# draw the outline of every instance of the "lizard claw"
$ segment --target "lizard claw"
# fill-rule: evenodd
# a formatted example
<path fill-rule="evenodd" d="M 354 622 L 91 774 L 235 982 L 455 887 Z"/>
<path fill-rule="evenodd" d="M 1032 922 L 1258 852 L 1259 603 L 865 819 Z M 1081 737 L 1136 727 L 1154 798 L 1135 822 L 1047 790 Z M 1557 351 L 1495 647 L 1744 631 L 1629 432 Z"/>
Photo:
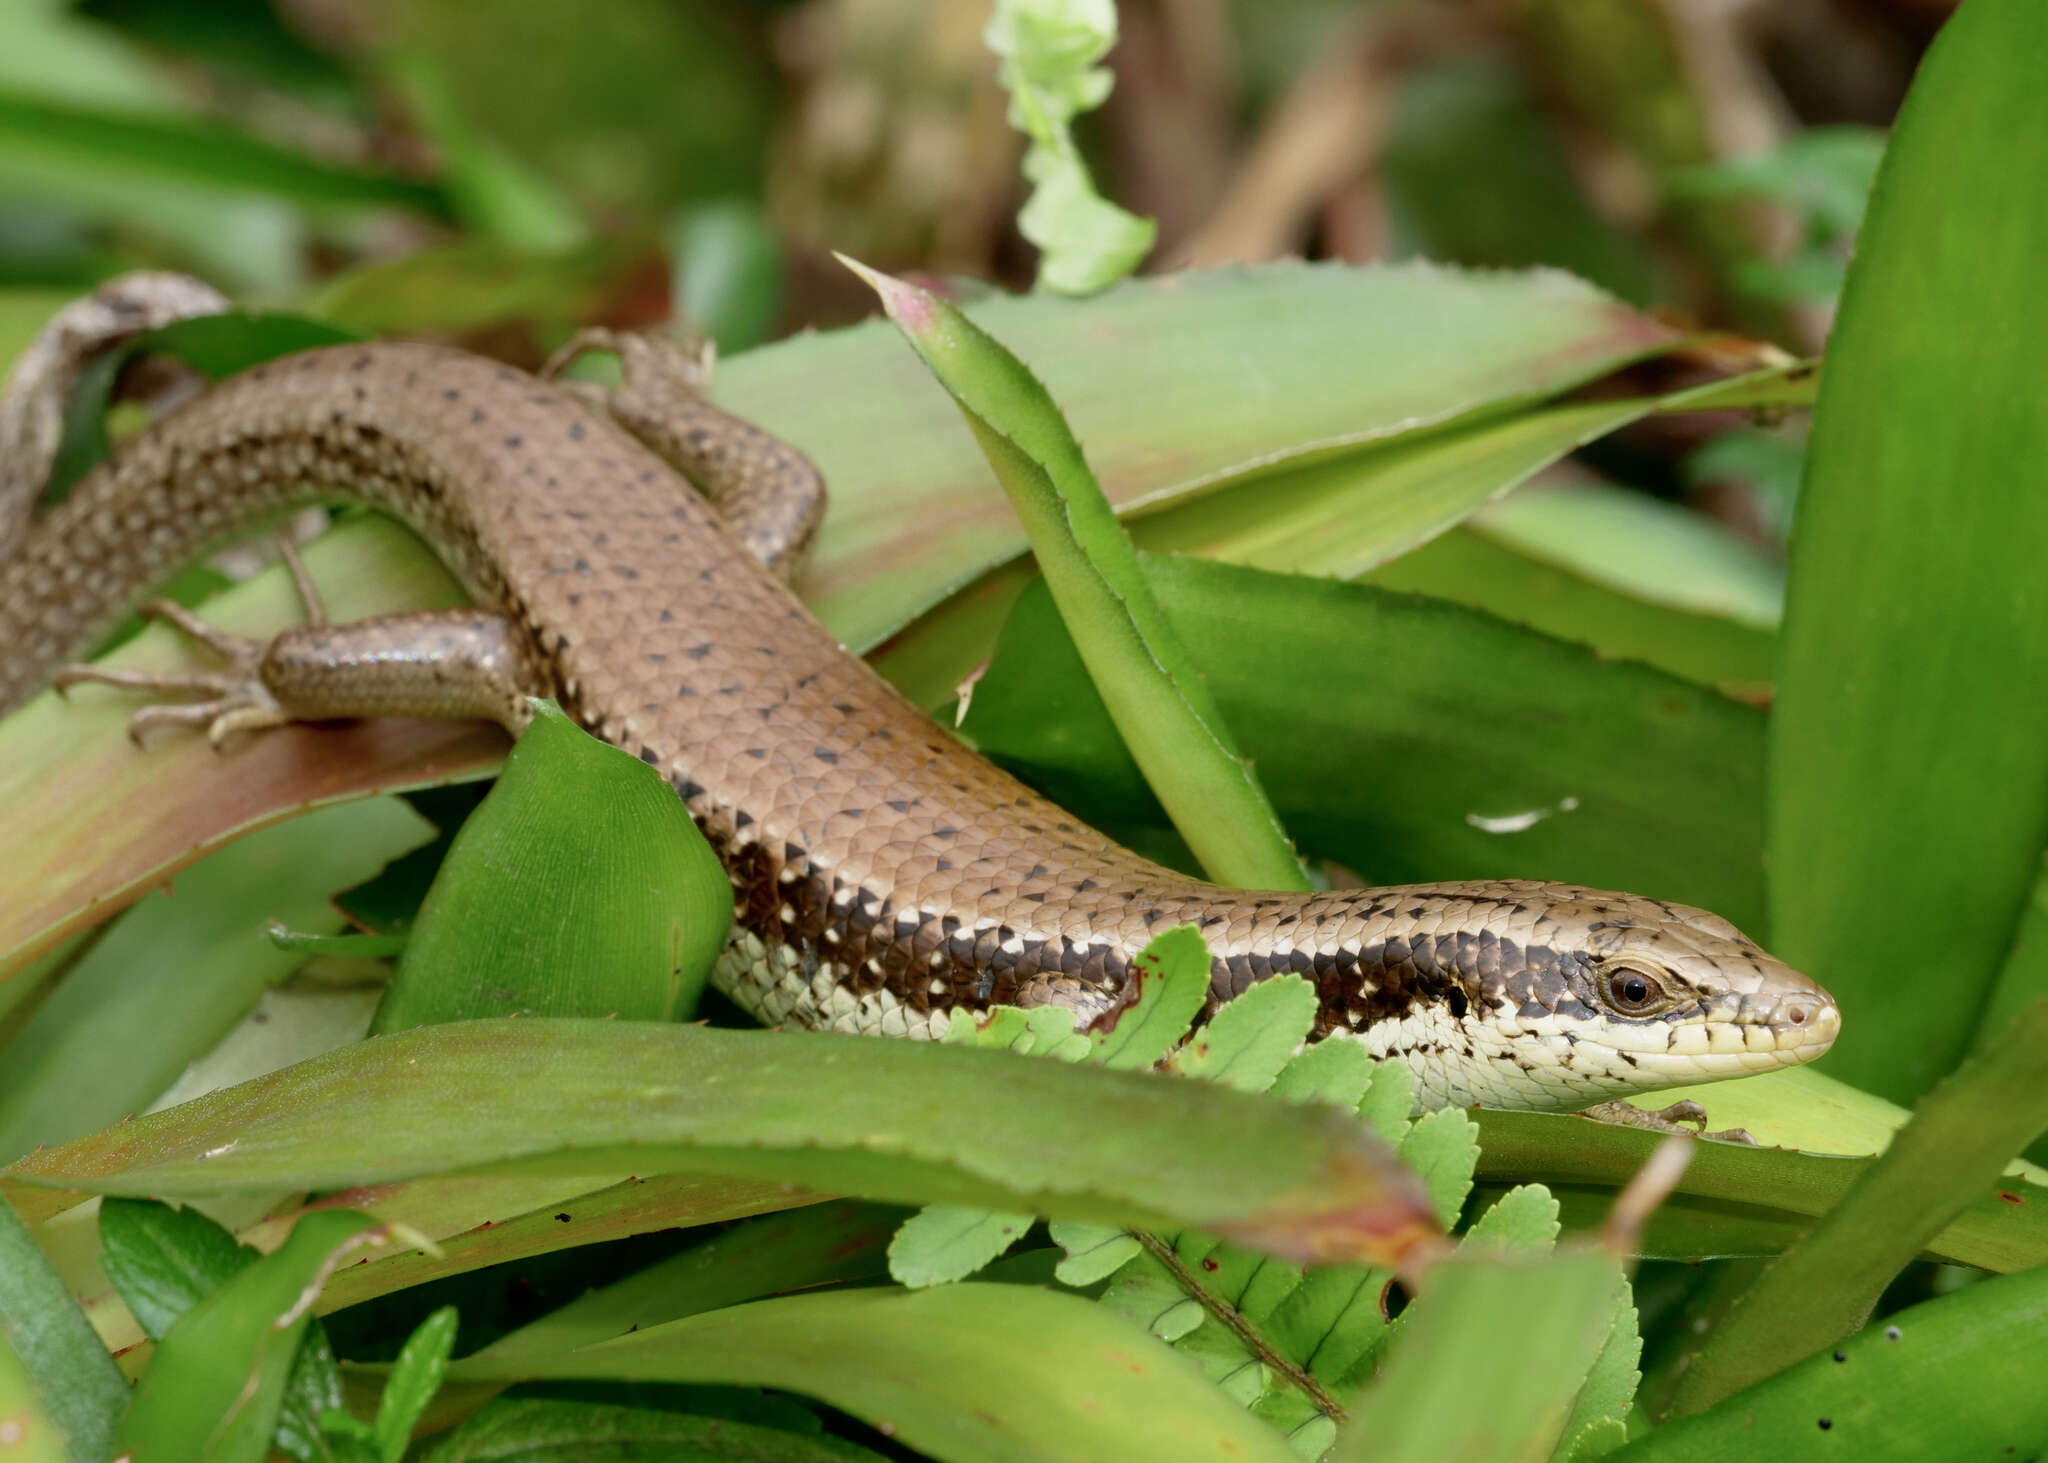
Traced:
<path fill-rule="evenodd" d="M 1703 1105 L 1689 1099 L 1675 1102 L 1658 1111 L 1647 1111 L 1619 1099 L 1583 1109 L 1581 1115 L 1600 1121 L 1669 1134 L 1691 1136 L 1755 1146 L 1755 1138 L 1744 1129 L 1736 1128 L 1707 1132 L 1707 1114 Z"/>
<path fill-rule="evenodd" d="M 155 672 L 81 664 L 63 666 L 52 680 L 60 694 L 81 683 L 104 684 L 166 696 L 197 695 L 209 698 L 199 702 L 146 704 L 130 717 L 129 736 L 140 747 L 150 731 L 165 726 L 204 728 L 212 747 L 220 751 L 230 736 L 286 723 L 290 719 L 262 679 L 261 668 L 269 642 L 222 631 L 172 601 L 152 600 L 141 608 L 147 618 L 163 621 L 205 645 L 229 663 L 229 669 L 215 671 L 195 669 Z"/>

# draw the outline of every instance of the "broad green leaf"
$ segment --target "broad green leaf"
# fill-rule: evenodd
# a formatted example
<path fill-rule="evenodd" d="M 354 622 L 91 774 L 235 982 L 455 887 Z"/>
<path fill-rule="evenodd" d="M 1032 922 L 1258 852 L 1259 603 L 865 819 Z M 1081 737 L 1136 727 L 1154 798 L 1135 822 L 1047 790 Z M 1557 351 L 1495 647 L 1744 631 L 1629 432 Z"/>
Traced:
<path fill-rule="evenodd" d="M 425 1027 L 381 1037 L 16 1163 L 9 1178 L 103 1193 L 181 1194 L 338 1187 L 481 1169 L 580 1173 L 683 1170 L 755 1177 L 893 1201 L 961 1203 L 1154 1226 L 1192 1225 L 1280 1252 L 1322 1257 L 1397 1256 L 1428 1237 L 1430 1227 L 1415 1183 L 1353 1119 L 1323 1107 L 1272 1103 L 1215 1086 L 964 1048 L 803 1033 L 760 1033 L 623 1022 L 523 1019 Z M 990 1110 L 1031 1118 L 990 1125 Z"/>
<path fill-rule="evenodd" d="M 1617 1463 L 1729 1463 L 1761 1457 L 1788 1460 L 1852 1457 L 1872 1463 L 1911 1463 L 1930 1458 L 2036 1457 L 2048 1446 L 2048 1390 L 2040 1386 L 2040 1358 L 2048 1348 L 2048 1266 L 2021 1274 L 1985 1279 L 1902 1312 L 1695 1415 L 1659 1427 L 1610 1457 Z"/>
<path fill-rule="evenodd" d="M 1434 1267 L 1370 1389 L 1360 1398 L 1329 1455 L 1334 1462 L 1370 1459 L 1375 1463 L 1435 1463 L 1442 1459 L 1541 1460 L 1548 1457 L 1571 1417 L 1572 1408 L 1608 1334 L 1619 1267 L 1610 1256 L 1584 1253 L 1536 1259 L 1506 1254 L 1494 1261 L 1463 1255 Z"/>
<path fill-rule="evenodd" d="M 1204 682 L 1201 663 L 1190 657 L 1148 588 L 1137 557 L 1053 399 L 1015 356 L 956 310 L 926 292 L 854 265 L 881 298 L 890 317 L 957 402 L 1031 539 L 1037 562 L 1084 663 L 1133 757 L 1175 825 L 1213 879 L 1237 887 L 1285 890 L 1307 887 L 1287 838 Z"/>
<path fill-rule="evenodd" d="M 1096 65 L 1117 42 L 1117 18 L 1114 0 L 998 0 L 983 33 L 985 43 L 1000 59 L 997 78 L 1010 95 L 1009 122 L 1031 139 L 1021 167 L 1035 190 L 1018 215 L 1019 231 L 1042 251 L 1037 281 L 1041 287 L 1064 294 L 1086 294 L 1104 288 L 1134 270 L 1152 246 L 1157 225 L 1118 208 L 1096 192 L 1069 128 L 1076 115 L 1100 105 L 1114 84 L 1109 69 Z"/>
<path fill-rule="evenodd" d="M 1960 9 L 1923 60 L 1881 169 L 1830 347 L 1797 515 L 1778 702 L 1772 717 L 1768 827 L 1771 927 L 1777 951 L 1828 985 L 1849 1015 L 1829 1066 L 1838 1077 L 1902 1102 L 1924 1091 L 1967 1050 L 2039 870 L 2048 804 L 2048 610 L 2037 589 L 2048 538 L 2048 414 L 2041 411 L 2038 341 L 2048 334 L 2048 278 L 2040 268 L 2040 241 L 2048 236 L 2048 144 L 2035 59 L 2048 50 L 2048 8 L 2022 0 L 1979 0 Z"/>
<path fill-rule="evenodd" d="M 59 1453 L 74 1463 L 96 1463 L 112 1455 L 115 1424 L 127 1402 L 128 1386 L 95 1332 L 13 1208 L 0 1201 L 0 1352 L 4 1352 L 11 1384 L 25 1395 L 32 1419 L 38 1415 L 57 1432 Z M 51 1439 L 30 1434 L 23 1441 L 28 1447 L 48 1450 Z"/>
<path fill-rule="evenodd" d="M 732 889 L 725 872 L 672 788 L 646 763 L 587 735 L 551 703 L 535 703 L 534 720 L 513 749 L 491 793 L 462 826 L 418 918 L 372 1029 L 380 1031 L 488 1016 L 604 1016 L 639 1022 L 690 1017 L 725 939 L 732 913 Z"/>
<path fill-rule="evenodd" d="M 835 1438 L 793 1433 L 729 1418 L 548 1397 L 510 1396 L 496 1399 L 454 1431 L 438 1439 L 428 1457 L 432 1463 L 641 1463 L 654 1456 L 680 1463 L 845 1463 L 877 1463 L 878 1454 Z"/>
<path fill-rule="evenodd" d="M 785 1291 L 831 1282 L 880 1280 L 887 1274 L 887 1247 L 903 1218 L 901 1209 L 842 1200 L 735 1224 L 690 1249 L 584 1295 L 532 1323 L 497 1339 L 479 1353 L 500 1357 L 539 1351 L 566 1351 L 688 1316 Z"/>
<path fill-rule="evenodd" d="M 1705 907 L 1752 928 L 1761 916 L 1762 718 L 1752 709 L 1647 667 L 1625 666 L 1463 608 L 1347 585 L 1181 560 L 1146 558 L 1146 574 L 1299 844 L 1376 884 L 1451 878 L 1536 877 L 1635 890 Z M 1095 694 L 1043 589 L 1021 598 L 960 727 L 970 743 L 1049 793 L 1116 826 L 1157 826 L 1161 818 Z"/>
<path fill-rule="evenodd" d="M 1711 614 L 1692 613 L 1639 599 L 1595 581 L 1577 567 L 1552 562 L 1490 533 L 1485 509 L 1478 516 L 1364 576 L 1364 583 L 1380 588 L 1422 594 L 1463 604 L 1560 639 L 1590 645 L 1610 658 L 1638 660 L 1703 684 L 1748 691 L 1769 685 L 1774 673 L 1775 634 Z M 1493 506 L 1515 504 L 1534 490 L 1533 485 Z"/>
<path fill-rule="evenodd" d="M 425 822 L 396 799 L 379 799 L 325 809 L 225 846 L 181 876 L 175 893 L 155 894 L 131 911 L 76 965 L 0 1054 L 0 1153 L 11 1157 L 42 1144 L 61 1142 L 145 1108 L 254 1008 L 266 985 L 291 973 L 303 957 L 276 948 L 262 935 L 266 919 L 279 918 L 302 928 L 339 927 L 327 900 L 335 890 L 360 881 L 431 835 Z"/>
<path fill-rule="evenodd" d="M 372 1219 L 349 1210 L 327 1210 L 305 1216 L 279 1250 L 252 1265 L 186 1312 L 159 1346 L 119 1426 L 115 1445 L 159 1460 L 200 1459 L 256 1463 L 267 1455 L 296 1349 L 311 1316 L 311 1301 L 323 1279 L 351 1249 L 389 1241 Z"/>
<path fill-rule="evenodd" d="M 1923 1100 L 1913 1118 L 1835 1207 L 1764 1275 L 1711 1337 L 1681 1381 L 1671 1406 L 1676 1413 L 1696 1412 L 1851 1333 L 1867 1319 L 1885 1288 L 1970 1202 L 1999 1187 L 2012 1156 L 2048 1128 L 2048 996 L 2038 1000 Z"/>
<path fill-rule="evenodd" d="M 1648 496 L 1599 483 L 1561 481 L 1536 485 L 1486 506 L 1472 520 L 1474 528 L 1528 555 L 1567 567 L 1638 602 L 1726 620 L 1755 630 L 1772 630 L 1782 617 L 1784 570 L 1749 543 L 1707 516 Z"/>
<path fill-rule="evenodd" d="M 138 336 L 128 348 L 129 354 L 139 351 L 161 352 L 177 357 L 214 382 L 268 360 L 301 351 L 359 340 L 362 335 L 327 322 L 292 314 L 257 312 L 234 312 L 175 321 Z"/>
<path fill-rule="evenodd" d="M 1088 1300 L 1031 1287 L 970 1283 L 910 1293 L 883 1288 L 794 1296 L 710 1312 L 599 1345 L 542 1357 L 475 1358 L 454 1364 L 451 1375 L 464 1379 L 564 1376 L 764 1384 L 815 1396 L 881 1427 L 905 1445 L 942 1460 L 1169 1457 L 1286 1463 L 1287 1447 L 1207 1384 L 1191 1364 Z"/>

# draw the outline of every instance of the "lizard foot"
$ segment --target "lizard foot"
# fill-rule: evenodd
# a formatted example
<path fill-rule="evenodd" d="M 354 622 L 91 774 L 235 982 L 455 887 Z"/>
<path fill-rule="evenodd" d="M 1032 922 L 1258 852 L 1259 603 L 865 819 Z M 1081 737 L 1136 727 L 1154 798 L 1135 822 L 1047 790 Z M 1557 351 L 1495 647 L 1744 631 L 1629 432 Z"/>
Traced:
<path fill-rule="evenodd" d="M 1669 1134 L 1694 1136 L 1755 1146 L 1755 1139 L 1745 1130 L 1739 1127 L 1707 1133 L 1707 1113 L 1703 1106 L 1693 1100 L 1682 1100 L 1657 1111 L 1648 1111 L 1618 1099 L 1583 1109 L 1580 1115 L 1599 1121 Z"/>
<path fill-rule="evenodd" d="M 280 725 L 291 719 L 264 683 L 260 670 L 270 642 L 221 631 L 174 602 L 154 599 L 141 608 L 147 618 L 164 621 L 188 637 L 207 646 L 228 663 L 220 672 L 195 669 L 160 673 L 78 664 L 66 665 L 54 676 L 54 685 L 61 693 L 80 683 L 104 684 L 168 695 L 198 695 L 209 698 L 198 702 L 147 705 L 132 714 L 128 734 L 139 746 L 151 730 L 163 726 L 203 727 L 217 751 L 231 735 Z"/>

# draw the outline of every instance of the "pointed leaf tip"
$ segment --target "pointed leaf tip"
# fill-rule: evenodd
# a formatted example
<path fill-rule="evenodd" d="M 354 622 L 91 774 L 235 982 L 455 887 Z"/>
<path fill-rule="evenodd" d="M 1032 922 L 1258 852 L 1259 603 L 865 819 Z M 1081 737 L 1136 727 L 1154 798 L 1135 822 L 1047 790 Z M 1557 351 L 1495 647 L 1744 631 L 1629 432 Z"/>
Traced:
<path fill-rule="evenodd" d="M 888 317 L 908 334 L 928 332 L 937 321 L 936 301 L 929 293 L 912 284 L 871 268 L 846 255 L 835 252 L 834 257 L 876 292 Z"/>

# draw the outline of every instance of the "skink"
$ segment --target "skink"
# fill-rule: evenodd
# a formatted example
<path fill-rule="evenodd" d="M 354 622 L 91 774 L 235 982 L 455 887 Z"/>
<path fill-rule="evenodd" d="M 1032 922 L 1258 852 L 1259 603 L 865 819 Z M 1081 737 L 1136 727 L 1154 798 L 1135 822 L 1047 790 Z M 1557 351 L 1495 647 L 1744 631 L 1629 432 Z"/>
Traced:
<path fill-rule="evenodd" d="M 290 631 L 225 673 L 182 680 L 210 701 L 143 713 L 231 731 L 298 717 L 385 714 L 492 715 L 518 732 L 528 692 L 552 694 L 594 734 L 646 761 L 670 782 L 731 873 L 738 916 L 713 981 L 766 1022 L 918 1037 L 936 1034 L 954 1009 L 1056 1003 L 1093 1022 L 1120 1008 L 1136 953 L 1170 926 L 1196 924 L 1211 948 L 1213 1003 L 1282 972 L 1306 976 L 1320 995 L 1317 1038 L 1355 1040 L 1416 1072 L 1419 1104 L 1575 1109 L 1616 1096 L 1797 1064 L 1826 1051 L 1840 1023 L 1829 994 L 1710 913 L 1652 899 L 1540 882 L 1474 882 L 1292 894 L 1220 889 L 1162 869 L 1117 846 L 961 746 L 838 644 L 782 583 L 823 503 L 800 455 L 709 405 L 652 347 L 627 346 L 628 385 L 609 401 L 453 350 L 405 343 L 327 348 L 269 363 L 221 385 L 137 436 L 38 523 L 0 571 L 0 712 L 22 702 L 172 570 L 264 512 L 300 502 L 360 498 L 405 520 L 445 557 L 481 608 Z M 693 491 L 676 464 L 719 495 L 716 507 Z"/>

